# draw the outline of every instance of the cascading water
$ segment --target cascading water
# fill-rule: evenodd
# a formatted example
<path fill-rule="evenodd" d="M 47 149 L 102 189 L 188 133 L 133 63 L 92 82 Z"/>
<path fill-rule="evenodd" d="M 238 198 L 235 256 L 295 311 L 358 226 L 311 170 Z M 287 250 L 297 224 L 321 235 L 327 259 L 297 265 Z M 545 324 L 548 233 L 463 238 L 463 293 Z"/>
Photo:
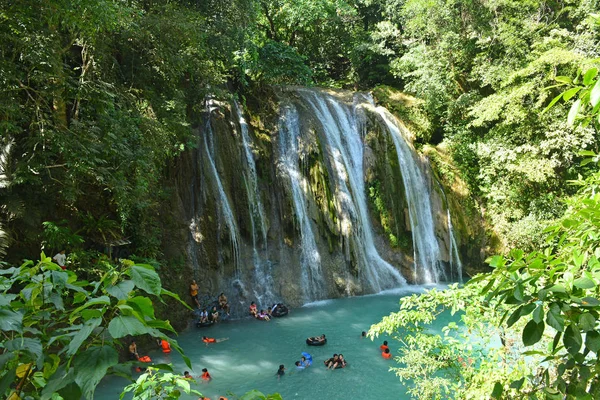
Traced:
<path fill-rule="evenodd" d="M 460 259 L 460 256 L 453 230 L 453 227 L 450 213 L 450 209 L 448 207 L 447 212 L 447 218 L 449 238 L 449 261 L 451 272 L 451 279 L 453 278 L 452 273 L 456 263 L 456 268 L 457 278 L 460 283 L 463 283 L 462 277 L 463 273 L 462 268 L 462 263 Z M 456 257 L 456 262 L 454 261 Z"/>
<path fill-rule="evenodd" d="M 300 129 L 297 109 L 291 105 L 283 106 L 279 122 L 279 154 L 278 167 L 282 174 L 289 179 L 293 204 L 297 222 L 299 226 L 301 243 L 301 285 L 305 302 L 313 301 L 325 298 L 326 293 L 321 267 L 321 258 L 317 247 L 305 201 L 305 195 L 308 191 L 308 184 L 306 178 L 301 174 L 298 166 L 299 162 L 299 149 Z"/>
<path fill-rule="evenodd" d="M 275 302 L 275 296 L 273 292 L 274 283 L 270 269 L 271 265 L 270 261 L 266 258 L 267 250 L 267 236 L 266 219 L 260 196 L 255 163 L 251 148 L 251 142 L 248 130 L 248 126 L 238 103 L 234 100 L 233 108 L 239 123 L 241 133 L 243 150 L 246 165 L 244 177 L 248 201 L 252 235 L 253 254 L 254 276 L 253 293 L 258 304 L 261 308 L 269 306 Z M 259 250 L 257 242 L 257 230 L 261 237 L 261 244 Z"/>
<path fill-rule="evenodd" d="M 382 290 L 400 286 L 407 283 L 401 274 L 391 265 L 381 258 L 375 246 L 367 206 L 364 183 L 363 154 L 364 148 L 361 125 L 357 119 L 357 108 L 348 106 L 331 96 L 308 90 L 298 90 L 303 99 L 315 113 L 322 125 L 337 179 L 336 192 L 341 208 L 348 216 L 342 223 L 342 233 L 346 234 L 350 233 L 355 236 L 354 244 L 361 260 L 361 278 L 372 290 L 378 292 Z"/>
<path fill-rule="evenodd" d="M 406 194 L 414 249 L 414 278 L 416 282 L 431 283 L 436 282 L 445 277 L 445 272 L 440 262 L 441 254 L 438 242 L 435 233 L 433 218 L 427 181 L 414 156 L 414 151 L 409 145 L 403 128 L 396 119 L 388 110 L 382 107 L 373 107 L 373 109 L 383 120 L 395 144 Z"/>
<path fill-rule="evenodd" d="M 215 106 L 212 106 L 212 101 L 208 99 L 207 104 L 208 113 L 205 132 L 203 136 L 203 142 L 208 161 L 209 161 L 210 171 L 214 181 L 221 204 L 221 208 L 224 219 L 228 229 L 230 238 L 233 255 L 233 260 L 235 271 L 235 278 L 239 283 L 241 274 L 239 262 L 240 262 L 239 257 L 240 252 L 239 249 L 238 231 L 234 216 L 214 162 L 213 154 L 209 147 L 207 137 L 213 144 L 213 132 L 211 122 L 211 113 Z"/>

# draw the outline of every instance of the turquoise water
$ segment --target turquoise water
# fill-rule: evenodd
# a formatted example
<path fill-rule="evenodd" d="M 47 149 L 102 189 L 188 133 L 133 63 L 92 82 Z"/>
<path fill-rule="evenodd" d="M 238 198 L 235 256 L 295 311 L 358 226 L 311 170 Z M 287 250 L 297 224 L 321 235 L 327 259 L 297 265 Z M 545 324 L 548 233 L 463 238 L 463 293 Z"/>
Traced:
<path fill-rule="evenodd" d="M 398 310 L 400 297 L 421 291 L 423 287 L 410 287 L 403 289 L 369 296 L 320 301 L 291 311 L 287 317 L 273 319 L 269 322 L 247 319 L 222 323 L 208 328 L 190 328 L 179 335 L 177 340 L 192 362 L 193 368 L 190 372 L 195 377 L 200 376 L 202 368 L 207 368 L 213 377 L 212 382 L 192 384 L 193 387 L 212 399 L 224 394 L 231 399 L 256 388 L 266 394 L 278 392 L 286 399 L 311 399 L 315 398 L 340 399 L 409 399 L 403 386 L 389 368 L 396 364 L 391 360 L 385 360 L 380 356 L 379 345 L 389 338 L 381 337 L 373 341 L 361 338 L 361 331 L 369 329 L 370 325 L 380 321 L 383 316 Z M 127 382 L 120 378 L 106 378 L 97 388 L 95 399 L 117 399 Z M 155 363 L 172 363 L 177 374 L 189 370 L 177 354 L 165 355 L 155 348 L 150 351 L 139 349 L 140 354 L 149 354 Z M 322 363 L 334 353 L 343 353 L 349 364 L 345 369 L 326 370 Z M 294 362 L 299 360 L 303 351 L 312 353 L 314 364 L 305 370 L 297 371 Z M 305 342 L 306 337 L 323 334 L 327 335 L 328 343 L 321 347 L 308 346 Z M 229 340 L 206 347 L 201 340 L 203 335 L 218 338 L 229 338 Z M 280 364 L 285 364 L 286 374 L 279 381 L 275 375 Z M 393 354 L 397 351 L 397 343 L 390 339 L 390 348 Z"/>

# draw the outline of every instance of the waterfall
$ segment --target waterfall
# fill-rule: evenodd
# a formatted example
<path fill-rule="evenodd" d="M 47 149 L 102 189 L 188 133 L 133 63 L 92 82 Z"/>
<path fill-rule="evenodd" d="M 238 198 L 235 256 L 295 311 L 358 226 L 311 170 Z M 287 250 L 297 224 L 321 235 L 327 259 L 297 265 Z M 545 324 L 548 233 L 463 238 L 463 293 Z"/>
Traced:
<path fill-rule="evenodd" d="M 211 112 L 213 108 L 211 108 L 212 101 L 208 99 L 207 103 L 208 113 L 205 132 L 203 139 L 204 149 L 206 153 L 210 168 L 210 171 L 214 181 L 221 204 L 221 208 L 224 219 L 228 229 L 232 248 L 235 273 L 234 278 L 241 284 L 240 278 L 241 276 L 240 268 L 238 231 L 234 216 L 217 170 L 215 165 L 213 152 L 209 147 L 207 139 L 210 139 L 211 145 L 214 143 L 213 132 L 211 122 Z"/>
<path fill-rule="evenodd" d="M 355 236 L 354 244 L 361 260 L 361 280 L 376 292 L 406 284 L 405 280 L 397 270 L 380 256 L 375 246 L 365 193 L 363 162 L 363 154 L 364 150 L 362 125 L 356 116 L 358 111 L 357 107 L 350 107 L 331 96 L 308 90 L 297 90 L 304 100 L 314 112 L 321 124 L 328 146 L 328 150 L 337 180 L 336 189 L 341 208 L 347 216 L 342 219 L 342 232 L 346 234 L 350 233 Z"/>
<path fill-rule="evenodd" d="M 462 276 L 463 274 L 459 251 L 453 231 L 453 227 L 449 207 L 447 209 L 447 217 L 449 237 L 449 261 L 451 272 L 450 278 L 452 279 L 452 273 L 454 269 L 454 257 L 456 257 L 456 268 L 457 278 L 460 283 L 463 283 Z"/>
<path fill-rule="evenodd" d="M 413 149 L 408 143 L 404 128 L 388 110 L 382 107 L 375 107 L 375 111 L 383 120 L 395 144 L 405 190 L 413 242 L 414 254 L 414 276 L 415 282 L 431 283 L 437 282 L 446 276 L 440 262 L 441 254 L 438 242 L 435 234 L 432 210 L 430 200 L 429 185 L 415 158 Z"/>
<path fill-rule="evenodd" d="M 279 154 L 278 167 L 284 176 L 289 179 L 294 210 L 300 232 L 301 246 L 301 285 L 305 302 L 313 301 L 325 298 L 326 293 L 321 267 L 321 259 L 318 250 L 308 214 L 304 194 L 308 192 L 308 183 L 306 179 L 300 172 L 298 164 L 300 160 L 299 153 L 300 128 L 297 109 L 291 105 L 283 106 L 279 122 Z"/>
<path fill-rule="evenodd" d="M 245 185 L 248 198 L 248 202 L 252 235 L 253 254 L 254 276 L 253 293 L 259 306 L 262 308 L 268 307 L 275 302 L 275 296 L 273 292 L 274 284 L 271 272 L 271 262 L 266 258 L 267 250 L 267 235 L 266 220 L 258 186 L 258 182 L 255 163 L 251 147 L 251 142 L 248 130 L 248 126 L 238 103 L 234 100 L 233 108 L 240 127 L 242 141 L 243 153 L 246 166 L 244 171 Z M 261 237 L 261 247 L 259 252 L 257 241 L 257 230 Z"/>

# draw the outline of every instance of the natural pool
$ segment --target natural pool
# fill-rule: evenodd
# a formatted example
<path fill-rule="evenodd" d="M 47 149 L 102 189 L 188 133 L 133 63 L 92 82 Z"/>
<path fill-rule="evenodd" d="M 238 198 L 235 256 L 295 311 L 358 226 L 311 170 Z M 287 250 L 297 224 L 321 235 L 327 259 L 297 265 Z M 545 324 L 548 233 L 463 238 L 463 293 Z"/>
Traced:
<path fill-rule="evenodd" d="M 400 297 L 424 290 L 422 286 L 411 286 L 406 288 L 368 296 L 320 301 L 291 311 L 289 315 L 266 322 L 250 319 L 226 322 L 207 328 L 190 328 L 179 335 L 177 340 L 192 362 L 192 376 L 200 376 L 202 368 L 207 368 L 214 379 L 208 384 L 198 383 L 192 386 L 213 400 L 224 394 L 231 399 L 253 389 L 257 389 L 266 394 L 278 392 L 286 399 L 408 399 L 403 386 L 389 368 L 394 364 L 393 360 L 383 360 L 378 347 L 385 338 L 381 337 L 373 342 L 369 339 L 361 339 L 361 332 L 391 312 L 397 311 Z M 116 400 L 127 382 L 120 378 L 107 378 L 98 386 L 95 399 Z M 165 355 L 157 349 L 139 349 L 141 354 L 149 354 L 155 363 L 172 363 L 176 372 L 183 374 L 188 369 L 177 354 Z M 334 353 L 343 353 L 349 364 L 346 368 L 333 371 L 325 369 L 322 362 Z M 297 371 L 293 363 L 299 359 L 304 350 L 313 355 L 314 365 L 306 370 Z M 305 337 L 323 334 L 327 335 L 328 343 L 321 347 L 306 346 Z M 218 338 L 229 337 L 227 341 L 207 346 L 201 341 L 203 335 Z M 286 366 L 286 375 L 279 381 L 275 375 L 280 363 Z M 390 348 L 394 353 L 397 349 L 397 342 L 390 341 Z"/>

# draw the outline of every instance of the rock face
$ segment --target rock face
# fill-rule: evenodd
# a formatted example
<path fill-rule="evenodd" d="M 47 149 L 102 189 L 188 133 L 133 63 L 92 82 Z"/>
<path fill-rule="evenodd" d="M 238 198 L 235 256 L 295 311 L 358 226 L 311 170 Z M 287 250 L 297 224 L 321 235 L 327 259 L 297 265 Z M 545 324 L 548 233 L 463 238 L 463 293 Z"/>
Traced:
<path fill-rule="evenodd" d="M 425 157 L 414 151 L 409 134 L 391 114 L 374 104 L 369 95 L 346 92 L 329 92 L 289 87 L 266 95 L 259 101 L 249 97 L 244 111 L 238 103 L 209 101 L 203 120 L 198 126 L 195 149 L 184 153 L 170 169 L 169 180 L 173 193 L 163 219 L 165 256 L 172 259 L 185 255 L 180 277 L 198 280 L 203 294 L 227 292 L 234 311 L 241 314 L 252 300 L 265 307 L 277 301 L 283 301 L 293 306 L 320 299 L 370 293 L 410 283 L 425 283 L 462 280 L 461 260 L 466 266 L 480 264 L 477 232 L 468 231 L 459 203 L 441 182 Z M 461 229 L 452 231 L 449 215 Z"/>

